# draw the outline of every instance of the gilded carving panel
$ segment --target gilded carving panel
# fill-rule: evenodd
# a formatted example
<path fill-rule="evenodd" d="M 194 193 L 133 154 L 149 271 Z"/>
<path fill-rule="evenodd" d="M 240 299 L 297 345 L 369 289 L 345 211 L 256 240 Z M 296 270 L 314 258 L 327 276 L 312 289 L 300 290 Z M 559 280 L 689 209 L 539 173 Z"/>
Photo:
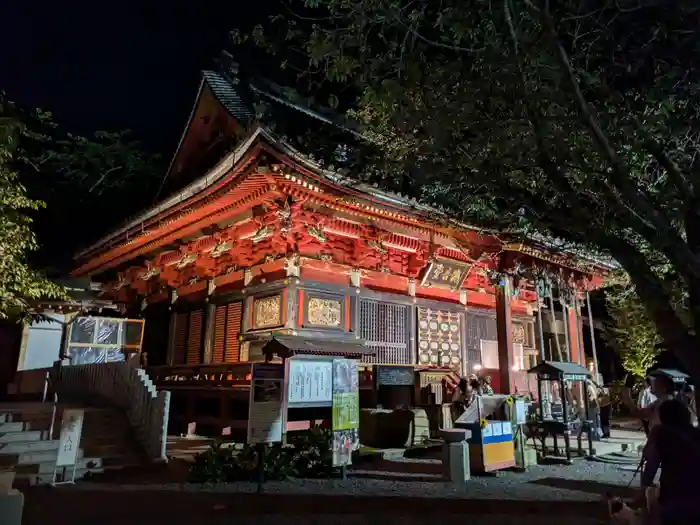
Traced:
<path fill-rule="evenodd" d="M 254 300 L 254 320 L 253 324 L 256 329 L 282 325 L 281 314 L 281 295 L 275 295 Z"/>
<path fill-rule="evenodd" d="M 525 328 L 524 324 L 518 323 L 513 323 L 512 328 L 512 333 L 513 343 L 518 344 L 526 344 L 526 335 Z"/>
<path fill-rule="evenodd" d="M 307 312 L 307 320 L 310 325 L 336 328 L 341 327 L 342 322 L 343 302 L 339 300 L 315 297 L 308 299 Z"/>

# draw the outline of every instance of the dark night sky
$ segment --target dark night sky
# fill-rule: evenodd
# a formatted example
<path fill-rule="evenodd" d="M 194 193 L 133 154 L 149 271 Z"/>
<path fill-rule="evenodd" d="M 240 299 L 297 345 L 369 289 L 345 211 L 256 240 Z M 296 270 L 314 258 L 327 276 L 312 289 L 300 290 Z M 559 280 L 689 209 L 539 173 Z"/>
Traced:
<path fill-rule="evenodd" d="M 20 103 L 53 111 L 55 119 L 72 131 L 84 133 L 99 129 L 132 129 L 147 147 L 169 157 L 173 152 L 193 104 L 202 69 L 214 67 L 213 60 L 227 43 L 227 31 L 235 27 L 245 27 L 266 17 L 265 9 L 272 2 L 216 2 L 209 0 L 163 2 L 148 8 L 134 2 L 96 3 L 74 6 L 70 3 L 33 0 L 6 0 L 0 11 L 3 30 L 0 34 L 0 87 L 8 92 L 9 96 Z"/>

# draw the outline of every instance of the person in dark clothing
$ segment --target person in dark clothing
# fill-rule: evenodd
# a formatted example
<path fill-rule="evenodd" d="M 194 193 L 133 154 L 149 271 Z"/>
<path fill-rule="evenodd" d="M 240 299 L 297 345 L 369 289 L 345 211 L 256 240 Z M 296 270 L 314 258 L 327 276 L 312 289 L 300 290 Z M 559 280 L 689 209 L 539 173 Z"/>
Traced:
<path fill-rule="evenodd" d="M 470 406 L 476 395 L 476 391 L 473 386 L 474 379 L 470 381 L 466 378 L 461 378 L 453 394 L 452 403 L 452 415 L 453 421 L 456 421 L 466 408 Z"/>
<path fill-rule="evenodd" d="M 654 486 L 654 479 L 660 467 L 658 507 L 659 521 L 660 525 L 697 525 L 700 521 L 700 507 L 697 498 L 700 493 L 700 478 L 697 474 L 700 470 L 700 431 L 691 424 L 690 414 L 685 404 L 676 399 L 669 399 L 659 404 L 657 411 L 658 421 L 651 429 L 648 442 L 644 452 L 645 462 L 641 478 L 642 489 Z"/>
<path fill-rule="evenodd" d="M 612 407 L 611 396 L 608 388 L 603 386 L 597 386 L 598 390 L 598 401 L 600 412 L 600 419 L 602 434 L 602 438 L 610 438 Z"/>

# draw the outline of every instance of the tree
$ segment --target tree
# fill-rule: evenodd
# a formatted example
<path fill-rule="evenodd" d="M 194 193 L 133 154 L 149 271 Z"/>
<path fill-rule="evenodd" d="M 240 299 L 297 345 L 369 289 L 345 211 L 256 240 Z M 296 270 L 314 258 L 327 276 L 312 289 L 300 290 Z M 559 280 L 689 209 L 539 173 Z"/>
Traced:
<path fill-rule="evenodd" d="M 36 263 L 53 268 L 62 273 L 71 270 L 72 257 L 79 248 L 107 232 L 131 214 L 136 213 L 151 203 L 164 172 L 160 165 L 160 157 L 146 151 L 128 130 L 116 132 L 98 131 L 87 137 L 69 133 L 53 121 L 50 113 L 38 111 L 23 111 L 26 132 L 22 144 L 23 157 L 22 176 L 30 188 L 32 194 L 46 202 L 47 206 L 36 211 L 34 215 L 37 234 L 41 247 Z"/>
<path fill-rule="evenodd" d="M 31 300 L 46 298 L 61 298 L 65 295 L 63 289 L 50 281 L 43 275 L 30 267 L 27 261 L 28 254 L 37 249 L 38 245 L 32 227 L 31 212 L 44 206 L 43 202 L 29 198 L 26 189 L 20 182 L 15 167 L 18 160 L 18 152 L 17 145 L 24 130 L 22 122 L 16 119 L 13 104 L 0 92 L 0 319 L 25 313 Z"/>
<path fill-rule="evenodd" d="M 627 286 L 616 286 L 606 292 L 607 309 L 612 319 L 612 325 L 606 328 L 605 334 L 608 342 L 619 354 L 625 370 L 638 378 L 646 377 L 647 372 L 655 363 L 656 359 L 661 352 L 660 344 L 661 340 L 655 326 L 648 317 L 642 304 L 631 287 Z"/>
<path fill-rule="evenodd" d="M 387 0 L 302 0 L 280 4 L 280 14 L 245 37 L 233 32 L 234 45 L 255 45 L 278 55 L 282 64 L 300 70 L 310 89 L 331 85 L 337 92 L 358 94 L 349 116 L 363 123 L 365 139 L 378 147 L 379 154 L 355 172 L 384 185 L 436 205 L 459 219 L 505 230 L 511 235 L 543 235 L 613 257 L 624 268 L 650 319 L 654 322 L 667 348 L 673 350 L 691 374 L 700 378 L 700 165 L 697 157 L 700 71 L 696 60 L 700 43 L 699 6 L 684 0 L 555 1 L 547 0 L 444 0 L 440 2 Z M 673 308 L 675 289 L 686 299 L 687 319 Z"/>

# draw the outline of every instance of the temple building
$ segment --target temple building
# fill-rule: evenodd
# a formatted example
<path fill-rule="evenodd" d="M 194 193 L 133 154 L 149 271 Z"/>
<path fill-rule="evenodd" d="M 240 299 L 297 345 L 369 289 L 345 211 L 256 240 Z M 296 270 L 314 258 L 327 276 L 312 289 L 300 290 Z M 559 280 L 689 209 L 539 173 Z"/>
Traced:
<path fill-rule="evenodd" d="M 182 429 L 189 421 L 218 434 L 223 428 L 238 428 L 247 408 L 246 385 L 251 363 L 299 354 L 349 355 L 362 361 L 361 402 L 364 407 L 440 404 L 446 392 L 466 373 L 489 375 L 497 392 L 530 392 L 526 370 L 539 359 L 542 339 L 536 316 L 547 290 L 538 288 L 539 276 L 556 281 L 564 321 L 569 361 L 584 363 L 581 306 L 586 291 L 600 285 L 609 267 L 592 259 L 549 249 L 545 242 L 512 242 L 502 236 L 453 221 L 439 211 L 412 200 L 357 181 L 352 174 L 321 163 L 257 120 L 255 107 L 259 102 L 291 108 L 302 118 L 328 122 L 327 116 L 291 101 L 270 86 L 205 71 L 192 113 L 165 181 L 173 194 L 79 254 L 74 276 L 100 281 L 107 297 L 128 307 L 128 315 L 145 318 L 143 349 L 152 381 L 158 386 L 172 391 L 171 427 Z M 377 370 L 391 366 L 414 371 L 415 385 L 407 390 L 379 389 Z M 269 353 L 272 338 L 277 342 L 275 354 Z"/>

